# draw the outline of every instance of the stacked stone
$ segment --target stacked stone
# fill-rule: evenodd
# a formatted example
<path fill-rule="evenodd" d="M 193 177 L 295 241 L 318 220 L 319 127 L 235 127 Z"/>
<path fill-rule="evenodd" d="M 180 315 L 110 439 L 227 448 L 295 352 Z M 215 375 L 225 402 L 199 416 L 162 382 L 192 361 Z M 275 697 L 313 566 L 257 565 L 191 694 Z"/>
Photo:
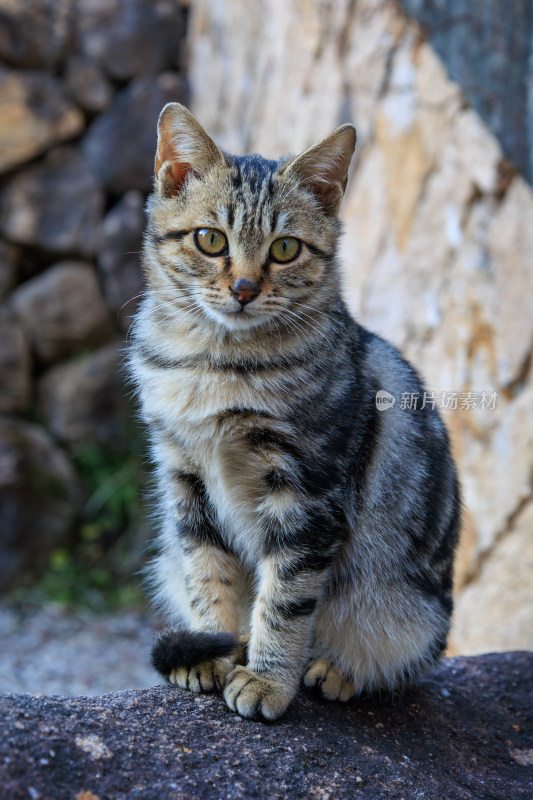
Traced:
<path fill-rule="evenodd" d="M 15 584 L 21 574 L 41 567 L 51 548 L 64 541 L 76 524 L 84 494 L 71 457 L 88 442 L 106 445 L 120 441 L 127 409 L 121 366 L 123 339 L 142 286 L 139 262 L 146 196 L 151 187 L 156 118 L 165 102 L 186 99 L 181 59 L 186 10 L 177 0 L 0 0 L 0 369 L 0 590 Z"/>

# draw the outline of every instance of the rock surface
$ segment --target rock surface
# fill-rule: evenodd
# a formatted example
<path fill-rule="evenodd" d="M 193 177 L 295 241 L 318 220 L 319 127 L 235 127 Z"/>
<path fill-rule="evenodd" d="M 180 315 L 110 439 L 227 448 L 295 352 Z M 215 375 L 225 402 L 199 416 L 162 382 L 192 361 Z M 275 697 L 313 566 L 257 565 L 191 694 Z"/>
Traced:
<path fill-rule="evenodd" d="M 38 799 L 76 800 L 149 800 L 156 796 L 195 800 L 222 798 L 340 798 L 424 800 L 529 800 L 533 791 L 533 743 L 531 738 L 533 677 L 533 654 L 520 652 L 464 659 L 447 660 L 400 699 L 362 699 L 345 704 L 326 704 L 306 695 L 297 699 L 283 720 L 273 725 L 244 721 L 229 712 L 220 697 L 185 693 L 165 687 L 87 698 L 69 698 L 6 694 L 0 700 L 3 734 L 0 738 L 0 780 L 2 796 L 14 800 Z"/>
<path fill-rule="evenodd" d="M 119 441 L 124 423 L 128 413 L 123 382 L 121 374 L 122 348 L 119 343 L 113 342 L 95 352 L 53 367 L 44 374 L 38 385 L 39 408 L 49 428 L 56 437 L 74 447 L 86 442 L 105 444 Z"/>
<path fill-rule="evenodd" d="M 11 65 L 28 69 L 54 67 L 65 49 L 69 28 L 69 20 L 73 7 L 73 0 L 0 0 L 0 58 Z"/>
<path fill-rule="evenodd" d="M 50 537 L 51 546 L 78 546 L 83 541 L 85 524 L 66 503 L 64 525 L 50 505 L 39 470 L 31 469 L 33 447 L 38 463 L 49 457 L 56 489 L 63 480 L 65 497 L 70 497 L 71 479 L 91 485 L 95 477 L 81 456 L 71 460 L 56 443 L 58 436 L 71 451 L 90 440 L 95 460 L 108 463 L 110 449 L 137 463 L 137 437 L 125 433 L 125 393 L 116 345 L 105 347 L 128 329 L 135 303 L 128 302 L 141 291 L 138 253 L 144 220 L 143 207 L 152 182 L 157 116 L 166 100 L 183 99 L 186 87 L 184 41 L 187 4 L 181 0 L 0 0 L 0 373 L 0 414 L 10 414 L 5 423 L 16 439 L 0 431 L 0 459 L 7 457 L 10 490 L 0 487 L 0 539 L 12 544 L 17 558 L 6 555 L 6 569 L 13 586 L 28 576 L 28 565 L 34 562 L 36 578 L 49 559 L 40 555 L 40 542 L 48 553 L 47 539 L 39 526 L 54 518 L 60 533 Z M 113 532 L 101 525 L 94 534 L 106 548 L 117 539 L 116 549 L 131 552 L 131 532 L 138 529 L 138 510 L 132 488 L 119 513 L 110 516 Z M 53 425 L 16 438 L 25 424 L 22 417 Z M 58 473 L 56 460 L 63 457 L 68 467 Z M 135 547 L 134 568 L 139 566 L 141 545 Z M 18 471 L 17 464 L 28 465 L 26 479 Z M 84 148 L 91 152 L 91 163 L 84 157 Z"/>
<path fill-rule="evenodd" d="M 0 413 L 11 413 L 25 410 L 30 398 L 31 376 L 31 362 L 30 351 L 27 339 L 22 328 L 17 322 L 12 312 L 6 308 L 0 308 Z"/>
<path fill-rule="evenodd" d="M 103 195 L 88 166 L 77 150 L 70 148 L 59 148 L 50 153 L 43 162 L 25 169 L 6 185 L 0 198 L 0 228 L 6 237 L 16 243 L 46 251 L 54 255 L 92 255 L 97 245 L 96 235 L 103 209 Z"/>
<path fill-rule="evenodd" d="M 154 635 L 154 622 L 136 611 L 122 609 L 97 615 L 79 607 L 74 610 L 56 603 L 43 603 L 36 605 L 0 605 L 0 685 L 2 693 L 8 692 L 91 696 L 137 688 L 149 688 L 158 681 L 149 660 L 149 654 Z"/>
<path fill-rule="evenodd" d="M 94 271 L 90 265 L 79 262 L 63 262 L 21 285 L 12 296 L 11 303 L 26 332 L 34 350 L 41 362 L 48 363 L 56 361 L 84 348 L 102 344 L 113 335 L 113 328 Z"/>
<path fill-rule="evenodd" d="M 184 13 L 180 3 L 175 0 L 99 0 L 77 0 L 76 15 L 76 31 L 80 52 L 92 60 L 113 78 L 124 81 L 142 74 L 155 74 L 176 64 L 178 53 L 177 44 L 184 33 Z"/>
<path fill-rule="evenodd" d="M 68 536 L 80 507 L 82 495 L 76 474 L 68 458 L 41 428 L 31 424 L 2 417 L 0 421 L 0 592 L 19 584 L 22 578 L 35 573 L 41 568 L 51 550 L 64 542 Z"/>
<path fill-rule="evenodd" d="M 49 75 L 41 73 L 17 73 L 2 69 L 0 73 L 0 115 L 2 119 L 2 125 L 0 133 L 0 172 L 3 172 L 34 157 L 52 146 L 79 133 L 83 127 L 83 117 L 79 110 L 67 101 L 59 83 Z"/>
<path fill-rule="evenodd" d="M 156 80 L 140 77 L 131 82 L 116 98 L 111 108 L 99 116 L 88 132 L 83 143 L 83 151 L 94 173 L 100 182 L 116 194 L 121 194 L 132 188 L 148 193 L 152 188 L 154 157 L 157 137 L 156 130 L 157 119 L 162 108 L 167 102 L 184 100 L 184 87 L 182 79 L 177 73 L 168 72 L 160 75 Z"/>
<path fill-rule="evenodd" d="M 100 254 L 98 264 L 103 283 L 105 297 L 109 307 L 114 313 L 115 318 L 119 319 L 122 327 L 127 327 L 135 310 L 143 284 L 141 273 L 141 254 L 143 230 L 145 225 L 144 198 L 140 192 L 130 190 L 111 210 L 105 218 L 102 225 Z"/>
<path fill-rule="evenodd" d="M 445 64 L 452 79 L 462 87 L 468 101 L 481 116 L 500 140 L 508 158 L 533 182 L 533 130 L 530 122 L 533 115 L 533 98 L 531 92 L 533 77 L 533 9 L 527 0 L 456 0 L 452 4 L 433 0 L 400 0 L 405 10 L 421 22 L 430 42 Z"/>

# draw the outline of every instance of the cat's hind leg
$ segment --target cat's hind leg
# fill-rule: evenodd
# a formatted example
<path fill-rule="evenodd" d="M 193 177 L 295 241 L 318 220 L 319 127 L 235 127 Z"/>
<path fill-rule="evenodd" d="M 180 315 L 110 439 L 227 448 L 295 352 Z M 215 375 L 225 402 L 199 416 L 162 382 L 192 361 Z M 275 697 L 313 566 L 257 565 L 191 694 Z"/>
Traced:
<path fill-rule="evenodd" d="M 382 589 L 377 593 L 368 588 L 364 591 L 346 591 L 344 596 L 328 599 L 323 603 L 317 618 L 309 662 L 304 674 L 303 684 L 307 687 L 316 687 L 323 698 L 345 700 L 361 692 L 391 691 L 403 688 L 436 662 L 443 649 L 449 624 L 449 613 L 435 601 L 417 594 L 411 589 L 407 591 Z"/>
<path fill-rule="evenodd" d="M 324 658 L 317 658 L 310 661 L 303 676 L 303 683 L 308 688 L 317 690 L 322 698 L 328 700 L 339 700 L 344 702 L 353 697 L 356 693 L 356 686 L 351 678 L 344 676 L 338 668 L 330 661 Z"/>

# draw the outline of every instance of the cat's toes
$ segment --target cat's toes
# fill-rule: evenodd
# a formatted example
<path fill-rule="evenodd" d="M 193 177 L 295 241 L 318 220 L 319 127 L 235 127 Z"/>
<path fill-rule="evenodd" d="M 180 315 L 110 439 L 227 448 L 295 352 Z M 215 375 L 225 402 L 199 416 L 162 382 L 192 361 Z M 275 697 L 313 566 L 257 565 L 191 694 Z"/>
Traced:
<path fill-rule="evenodd" d="M 229 708 L 238 713 L 241 717 L 253 719 L 263 719 L 271 721 L 277 719 L 283 715 L 291 701 L 294 693 L 288 692 L 286 686 L 275 680 L 258 674 L 243 666 L 238 666 L 228 675 L 224 693 L 224 697 Z"/>
<path fill-rule="evenodd" d="M 303 680 L 305 687 L 317 689 L 323 698 L 329 700 L 339 700 L 344 702 L 353 697 L 356 691 L 355 685 L 352 680 L 346 678 L 330 663 L 323 659 L 317 659 L 310 662 L 304 674 Z"/>
<path fill-rule="evenodd" d="M 180 667 L 173 669 L 168 677 L 169 682 L 183 689 L 187 689 L 197 693 L 202 692 L 211 692 L 218 688 L 219 692 L 224 687 L 226 676 L 233 668 L 233 664 L 231 660 L 226 658 L 223 658 L 201 663 L 192 667 Z"/>

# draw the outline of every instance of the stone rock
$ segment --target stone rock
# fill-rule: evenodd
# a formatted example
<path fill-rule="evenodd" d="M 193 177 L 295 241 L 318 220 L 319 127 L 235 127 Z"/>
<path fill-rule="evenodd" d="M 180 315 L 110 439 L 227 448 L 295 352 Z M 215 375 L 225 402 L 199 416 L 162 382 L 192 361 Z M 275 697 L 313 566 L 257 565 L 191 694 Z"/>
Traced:
<path fill-rule="evenodd" d="M 90 113 L 100 112 L 106 109 L 112 101 L 113 89 L 100 67 L 89 59 L 78 55 L 74 55 L 67 61 L 65 80 L 70 94 L 77 104 Z"/>
<path fill-rule="evenodd" d="M 290 798 L 389 800 L 482 800 L 530 800 L 533 790 L 533 752 L 529 733 L 532 725 L 533 653 L 520 652 L 446 660 L 399 699 L 362 698 L 345 704 L 321 702 L 307 694 L 298 698 L 280 723 L 245 722 L 230 712 L 217 695 L 198 695 L 162 686 L 89 698 L 14 694 L 1 696 L 0 775 L 6 796 L 13 800 L 42 797 L 57 800 L 79 800 L 174 797 L 186 800 Z"/>
<path fill-rule="evenodd" d="M 451 644 L 454 652 L 474 654 L 492 650 L 505 650 L 509 645 L 515 648 L 533 650 L 533 617 L 530 611 L 533 605 L 533 502 L 529 502 L 515 520 L 510 530 L 497 541 L 493 549 L 482 562 L 479 573 L 462 591 L 457 601 Z"/>
<path fill-rule="evenodd" d="M 177 0 L 82 0 L 78 0 L 76 8 L 76 35 L 80 52 L 102 68 L 114 79 L 125 81 L 142 74 L 155 74 L 176 64 L 180 43 L 184 33 L 184 12 Z"/>
<path fill-rule="evenodd" d="M 498 317 L 505 320 L 505 324 L 499 327 L 495 343 L 496 361 L 499 383 L 505 386 L 516 380 L 531 350 L 533 342 L 533 319 L 531 299 L 533 295 L 533 274 L 530 263 L 530 255 L 533 249 L 533 227 L 530 222 L 533 214 L 533 195 L 530 188 L 522 178 L 516 177 L 509 187 L 502 203 L 491 221 L 487 244 L 487 250 L 495 275 L 494 291 L 497 298 Z"/>
<path fill-rule="evenodd" d="M 84 125 L 82 113 L 66 100 L 59 83 L 49 75 L 42 73 L 17 73 L 4 69 L 0 69 L 0 114 L 2 121 L 0 132 L 0 173 L 25 162 L 64 140 L 77 135 L 82 131 Z"/>
<path fill-rule="evenodd" d="M 0 240 L 0 302 L 4 299 L 14 287 L 16 283 L 18 269 L 16 249 L 8 243 Z"/>
<path fill-rule="evenodd" d="M 532 491 L 531 483 L 533 456 L 533 376 L 510 403 L 500 396 L 496 410 L 485 412 L 488 416 L 495 414 L 500 420 L 481 435 L 476 435 L 481 425 L 476 425 L 475 414 L 463 414 L 466 430 L 462 432 L 465 450 L 461 455 L 460 462 L 462 470 L 464 499 L 474 518 L 477 532 L 477 544 L 474 556 L 485 557 L 500 537 L 504 534 L 517 511 L 528 501 Z M 529 605 L 527 609 L 533 622 L 533 608 Z"/>
<path fill-rule="evenodd" d="M 389 129 L 390 121 L 385 113 L 378 116 L 376 131 L 377 142 L 384 157 L 390 220 L 396 235 L 397 245 L 400 250 L 404 251 L 412 228 L 414 212 L 423 187 L 430 171 L 431 163 L 423 145 L 422 133 L 417 125 L 409 126 L 407 130 Z"/>
<path fill-rule="evenodd" d="M 81 503 L 81 490 L 74 470 L 68 458 L 51 440 L 42 428 L 20 421 L 0 417 L 0 592 L 19 585 L 27 575 L 35 575 L 44 564 L 50 551 L 65 542 L 70 533 Z"/>
<path fill-rule="evenodd" d="M 30 603 L 10 602 L 7 597 L 0 605 L 0 671 L 2 692 L 25 692 L 49 695 L 89 695 L 93 696 L 131 689 L 149 688 L 154 685 L 154 672 L 148 659 L 139 658 L 139 653 L 149 653 L 156 627 L 142 610 L 121 608 L 98 613 L 84 608 L 68 606 L 55 602 L 44 602 L 37 607 Z"/>
<path fill-rule="evenodd" d="M 38 387 L 39 409 L 47 425 L 54 435 L 75 449 L 84 442 L 94 442 L 108 444 L 119 439 L 128 413 L 121 371 L 122 347 L 117 343 L 112 343 L 91 354 L 51 368 L 41 379 Z"/>
<path fill-rule="evenodd" d="M 108 214 L 104 220 L 102 227 L 98 265 L 102 278 L 107 305 L 119 318 L 122 327 L 127 327 L 136 308 L 142 287 L 142 281 L 140 261 L 140 253 L 142 246 L 142 237 L 145 221 L 143 195 L 131 189 Z"/>
<path fill-rule="evenodd" d="M 531 62 L 533 54 L 533 16 L 529 2 L 519 2 L 510 4 L 505 0 L 492 0 L 488 4 L 482 0 L 457 0 L 453 3 L 437 2 L 430 0 L 401 0 L 401 5 L 421 23 L 432 47 L 443 61 L 452 80 L 460 85 L 468 101 L 502 143 L 506 155 L 527 177 L 529 181 L 533 181 L 533 134 L 529 122 L 533 109 L 533 100 L 531 96 Z"/>
<path fill-rule="evenodd" d="M 53 255 L 91 255 L 97 247 L 97 234 L 103 207 L 103 195 L 86 162 L 75 149 L 61 148 L 50 153 L 43 162 L 25 169 L 8 182 L 0 197 L 0 230 L 13 242 L 43 250 Z"/>
<path fill-rule="evenodd" d="M 97 179 L 113 192 L 120 194 L 130 189 L 148 192 L 152 189 L 154 157 L 156 144 L 156 123 L 161 109 L 167 102 L 184 100 L 184 87 L 182 79 L 177 73 L 163 73 L 155 79 L 147 78 L 138 78 L 118 94 L 111 108 L 95 119 L 82 144 L 83 151 Z"/>
<path fill-rule="evenodd" d="M 31 382 L 31 362 L 30 351 L 26 337 L 22 328 L 8 308 L 2 307 L 0 311 L 0 413 L 3 414 L 23 411 L 29 403 Z"/>
<path fill-rule="evenodd" d="M 113 328 L 98 283 L 94 269 L 88 264 L 73 261 L 60 263 L 20 286 L 12 295 L 12 305 L 25 329 L 34 351 L 41 362 L 50 363 L 65 357 L 81 349 L 101 344 L 112 336 Z"/>
<path fill-rule="evenodd" d="M 11 65 L 28 69 L 51 68 L 59 61 L 65 48 L 69 31 L 69 17 L 72 12 L 72 0 L 0 0 L 0 59 Z"/>

